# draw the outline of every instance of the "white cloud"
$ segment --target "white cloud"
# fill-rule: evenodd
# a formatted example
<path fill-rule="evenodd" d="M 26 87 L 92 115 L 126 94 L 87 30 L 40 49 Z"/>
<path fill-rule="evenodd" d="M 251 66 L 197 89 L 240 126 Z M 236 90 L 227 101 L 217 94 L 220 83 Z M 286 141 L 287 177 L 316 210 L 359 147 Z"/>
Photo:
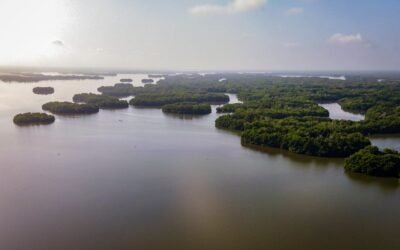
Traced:
<path fill-rule="evenodd" d="M 364 42 L 364 40 L 361 34 L 360 33 L 354 34 L 348 34 L 336 33 L 331 36 L 328 41 L 333 44 L 345 45 L 350 44 L 363 44 Z"/>
<path fill-rule="evenodd" d="M 223 5 L 217 4 L 209 4 L 197 5 L 189 9 L 189 13 L 193 14 L 194 15 L 210 15 L 215 14 L 213 15 L 228 14 L 234 14 L 248 11 L 257 9 L 263 7 L 267 2 L 267 0 L 232 0 L 232 1 L 228 3 Z"/>
<path fill-rule="evenodd" d="M 294 7 L 296 8 L 292 8 L 286 11 L 286 15 L 289 16 L 291 16 L 300 15 L 304 13 L 304 8 Z"/>
<path fill-rule="evenodd" d="M 59 40 L 56 40 L 52 41 L 52 44 L 56 46 L 60 46 L 60 47 L 64 46 L 64 45 L 63 41 Z"/>

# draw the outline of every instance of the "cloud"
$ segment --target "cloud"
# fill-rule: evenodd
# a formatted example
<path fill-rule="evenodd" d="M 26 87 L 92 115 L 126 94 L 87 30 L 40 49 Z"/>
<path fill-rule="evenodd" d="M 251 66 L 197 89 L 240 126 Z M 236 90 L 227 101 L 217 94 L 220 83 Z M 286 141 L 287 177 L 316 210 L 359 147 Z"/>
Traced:
<path fill-rule="evenodd" d="M 55 40 L 51 42 L 53 43 L 52 44 L 56 46 L 60 46 L 60 47 L 64 46 L 64 43 L 60 40 Z"/>
<path fill-rule="evenodd" d="M 292 8 L 286 11 L 286 15 L 289 16 L 293 16 L 300 15 L 304 13 L 304 8 L 294 7 L 296 8 Z"/>
<path fill-rule="evenodd" d="M 349 34 L 335 33 L 337 34 L 333 34 L 328 40 L 330 43 L 335 44 L 341 45 L 356 44 L 364 44 L 365 42 L 361 34 L 360 33 L 354 34 Z"/>
<path fill-rule="evenodd" d="M 209 4 L 197 5 L 189 9 L 189 13 L 195 15 L 213 15 L 234 14 L 249 11 L 261 8 L 267 3 L 267 0 L 230 0 L 232 1 L 224 5 L 218 4 Z"/>

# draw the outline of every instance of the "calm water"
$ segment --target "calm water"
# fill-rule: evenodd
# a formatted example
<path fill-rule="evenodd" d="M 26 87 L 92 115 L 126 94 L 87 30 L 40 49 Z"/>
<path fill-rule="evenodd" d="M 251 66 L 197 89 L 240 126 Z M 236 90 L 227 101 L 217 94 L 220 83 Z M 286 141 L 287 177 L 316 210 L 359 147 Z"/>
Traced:
<path fill-rule="evenodd" d="M 50 100 L 70 100 L 75 93 L 96 91 L 98 86 L 114 84 L 119 78 L 134 77 L 137 84 L 144 75 L 129 76 L 124 75 L 100 81 L 65 81 L 34 84 L 0 84 L 0 150 L 1 154 L 0 195 L 0 249 L 219 249 L 398 249 L 400 242 L 400 190 L 398 181 L 345 175 L 342 160 L 328 160 L 294 155 L 276 150 L 262 150 L 243 148 L 237 135 L 215 129 L 214 124 L 217 114 L 200 117 L 183 117 L 166 115 L 157 109 L 130 109 L 114 111 L 102 111 L 96 115 L 76 117 L 58 117 L 55 123 L 49 126 L 17 127 L 12 124 L 13 115 L 18 112 L 39 111 L 42 104 Z M 54 86 L 57 93 L 51 96 L 38 96 L 31 93 L 34 86 Z"/>
<path fill-rule="evenodd" d="M 360 121 L 365 119 L 364 115 L 351 113 L 349 112 L 344 111 L 338 103 L 330 103 L 328 104 L 318 104 L 322 107 L 329 111 L 330 117 L 331 119 L 338 120 L 343 120 Z"/>

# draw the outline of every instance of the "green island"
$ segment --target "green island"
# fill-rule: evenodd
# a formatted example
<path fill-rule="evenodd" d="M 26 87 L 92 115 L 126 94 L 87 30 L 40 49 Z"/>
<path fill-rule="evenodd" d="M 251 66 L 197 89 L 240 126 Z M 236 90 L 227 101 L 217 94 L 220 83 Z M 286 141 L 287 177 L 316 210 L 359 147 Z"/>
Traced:
<path fill-rule="evenodd" d="M 154 80 L 152 79 L 142 79 L 142 83 L 149 84 L 150 83 L 154 83 Z"/>
<path fill-rule="evenodd" d="M 112 96 L 117 97 L 128 97 L 132 95 L 133 95 L 135 87 L 132 84 L 128 83 L 118 83 L 113 86 L 103 86 L 98 88 L 98 91 L 104 95 Z"/>
<path fill-rule="evenodd" d="M 91 114 L 98 113 L 100 108 L 96 105 L 90 104 L 79 104 L 68 102 L 51 102 L 44 104 L 42 107 L 43 110 L 48 111 L 55 114 L 64 115 L 72 115 Z"/>
<path fill-rule="evenodd" d="M 389 177 L 400 177 L 400 153 L 393 150 L 387 149 L 382 152 L 377 147 L 369 146 L 352 155 L 345 160 L 345 170 L 351 172 L 359 173 L 372 176 Z"/>
<path fill-rule="evenodd" d="M 41 125 L 41 124 L 45 125 L 53 123 L 55 121 L 55 117 L 53 115 L 49 115 L 45 113 L 25 113 L 21 114 L 17 114 L 13 119 L 13 122 L 17 125 L 23 126 L 26 125 Z"/>
<path fill-rule="evenodd" d="M 119 82 L 124 83 L 129 83 L 133 82 L 133 80 L 129 78 L 124 78 L 119 80 L 121 81 Z"/>
<path fill-rule="evenodd" d="M 81 103 L 92 104 L 97 106 L 102 109 L 121 109 L 128 108 L 129 106 L 128 102 L 124 100 L 119 100 L 118 98 L 110 96 L 103 95 L 99 95 L 91 93 L 87 94 L 88 93 L 84 93 L 80 94 L 77 94 L 73 96 L 73 101 L 76 103 Z"/>
<path fill-rule="evenodd" d="M 40 95 L 49 95 L 54 93 L 54 88 L 52 87 L 37 87 L 33 88 L 33 93 Z"/>
<path fill-rule="evenodd" d="M 185 102 L 196 103 L 223 104 L 229 102 L 229 96 L 223 93 L 219 93 L 211 92 L 206 89 L 201 88 L 186 86 L 180 84 L 172 85 L 159 83 L 161 84 L 150 84 L 143 87 L 135 87 L 131 84 L 116 84 L 113 86 L 105 86 L 98 88 L 98 91 L 105 95 L 122 97 L 135 96 L 129 103 L 134 106 L 145 107 L 157 107 L 159 108 L 165 105 Z"/>
<path fill-rule="evenodd" d="M 175 104 L 169 104 L 165 105 L 162 107 L 162 111 L 166 113 L 183 114 L 201 115 L 210 114 L 212 110 L 210 104 L 206 104 L 188 103 L 177 103 Z"/>
<path fill-rule="evenodd" d="M 229 96 L 224 94 L 214 93 L 206 93 L 185 91 L 181 92 L 179 91 L 175 92 L 171 92 L 159 93 L 146 93 L 135 95 L 135 98 L 131 99 L 129 103 L 134 106 L 145 107 L 161 107 L 168 104 L 185 103 L 189 102 L 194 103 L 207 103 L 218 104 L 225 103 L 229 102 Z"/>

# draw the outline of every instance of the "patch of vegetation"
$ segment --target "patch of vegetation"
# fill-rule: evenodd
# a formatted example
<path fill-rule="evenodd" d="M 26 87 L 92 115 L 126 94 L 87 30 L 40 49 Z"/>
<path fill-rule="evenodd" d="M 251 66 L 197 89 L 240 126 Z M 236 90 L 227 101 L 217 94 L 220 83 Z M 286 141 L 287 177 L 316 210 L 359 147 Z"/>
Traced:
<path fill-rule="evenodd" d="M 54 88 L 50 87 L 37 87 L 33 88 L 33 93 L 40 95 L 49 95 L 54 93 Z"/>
<path fill-rule="evenodd" d="M 117 97 L 128 97 L 132 95 L 133 95 L 135 88 L 132 84 L 126 83 L 118 83 L 113 86 L 103 86 L 98 88 L 98 91 L 104 95 L 112 96 Z"/>
<path fill-rule="evenodd" d="M 186 114 L 201 115 L 210 114 L 212 111 L 210 104 L 206 104 L 188 103 L 178 103 L 174 104 L 170 104 L 162 106 L 162 111 L 166 113 L 182 114 Z"/>
<path fill-rule="evenodd" d="M 84 93 L 82 94 L 78 94 L 74 95 L 73 100 L 73 101 L 77 103 L 81 103 L 92 104 L 97 106 L 102 109 L 121 109 L 128 108 L 129 106 L 128 102 L 124 100 L 119 100 L 118 98 L 110 96 L 93 94 L 94 93 L 90 93 L 88 94 Z"/>
<path fill-rule="evenodd" d="M 25 113 L 21 114 L 17 114 L 14 118 L 13 121 L 15 124 L 23 126 L 24 125 L 37 125 L 44 124 L 44 125 L 53 123 L 55 121 L 55 117 L 53 115 L 49 115 L 45 113 Z"/>
<path fill-rule="evenodd" d="M 99 108 L 97 105 L 91 104 L 79 104 L 68 102 L 51 102 L 44 104 L 42 107 L 43 110 L 48 111 L 55 114 L 66 115 L 70 115 L 77 114 L 75 115 L 86 114 L 93 114 L 99 112 Z"/>
<path fill-rule="evenodd" d="M 142 79 L 142 83 L 146 84 L 153 83 L 154 83 L 154 80 L 152 79 Z"/>
<path fill-rule="evenodd" d="M 225 103 L 229 102 L 229 96 L 222 93 L 216 93 L 208 92 L 207 90 L 177 85 L 172 86 L 156 84 L 145 85 L 144 87 L 135 87 L 130 84 L 116 84 L 113 86 L 104 86 L 97 89 L 104 95 L 123 97 L 135 95 L 135 97 L 129 103 L 134 106 L 151 107 L 161 107 L 167 104 L 172 104 L 184 102 L 205 103 Z"/>
<path fill-rule="evenodd" d="M 224 103 L 229 102 L 229 96 L 223 94 L 211 93 L 201 93 L 179 92 L 173 93 L 159 93 L 161 94 L 153 93 L 136 95 L 129 103 L 134 106 L 149 107 L 161 107 L 168 104 L 183 103 L 187 102 L 198 103 Z"/>
<path fill-rule="evenodd" d="M 393 150 L 387 149 L 382 152 L 376 147 L 370 146 L 365 148 L 354 154 L 345 160 L 345 170 L 350 172 L 359 173 L 372 176 L 387 177 L 400 177 L 400 153 Z"/>
<path fill-rule="evenodd" d="M 241 140 L 243 145 L 256 145 L 280 148 L 296 153 L 324 157 L 346 157 L 371 144 L 369 139 L 360 133 L 348 131 L 344 128 L 345 123 L 337 122 L 333 122 L 328 119 L 309 117 L 288 117 L 281 119 L 266 118 L 261 120 L 257 120 L 248 124 L 245 124 Z"/>
<path fill-rule="evenodd" d="M 133 80 L 129 78 L 124 78 L 119 80 L 121 81 L 119 82 L 124 83 L 129 83 L 133 82 Z"/>

